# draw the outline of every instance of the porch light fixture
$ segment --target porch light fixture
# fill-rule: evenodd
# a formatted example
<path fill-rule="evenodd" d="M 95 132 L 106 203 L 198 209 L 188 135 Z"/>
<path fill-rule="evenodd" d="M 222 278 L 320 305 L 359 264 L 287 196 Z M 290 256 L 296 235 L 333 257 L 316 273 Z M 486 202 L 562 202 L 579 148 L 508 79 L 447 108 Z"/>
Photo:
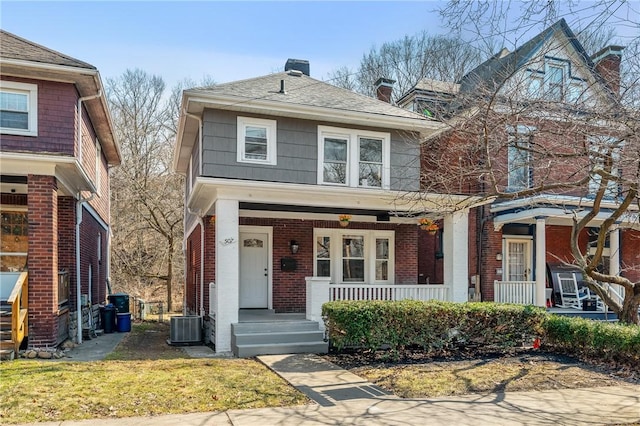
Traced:
<path fill-rule="evenodd" d="M 298 253 L 299 249 L 299 245 L 297 241 L 295 240 L 291 240 L 290 243 L 290 250 L 292 254 L 294 254 Z"/>
<path fill-rule="evenodd" d="M 496 256 L 496 260 L 498 261 L 502 261 L 503 257 L 502 253 L 497 253 Z"/>

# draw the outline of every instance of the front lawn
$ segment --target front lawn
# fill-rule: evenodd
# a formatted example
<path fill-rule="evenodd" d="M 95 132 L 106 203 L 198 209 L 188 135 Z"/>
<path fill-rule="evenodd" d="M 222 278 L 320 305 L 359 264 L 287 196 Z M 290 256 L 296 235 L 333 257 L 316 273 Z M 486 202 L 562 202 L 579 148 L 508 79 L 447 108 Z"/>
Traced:
<path fill-rule="evenodd" d="M 93 362 L 40 361 L 23 359 L 0 363 L 0 424 L 154 415 L 277 406 L 301 405 L 308 402 L 307 398 L 257 361 L 246 359 L 190 359 L 180 350 L 172 347 L 163 348 L 166 354 L 147 360 L 151 348 L 137 345 L 141 354 L 136 360 L 131 343 L 142 337 L 155 336 L 163 331 L 150 330 L 148 325 L 135 327 L 115 352 L 117 360 Z M 175 358 L 178 352 L 182 354 L 182 358 Z"/>

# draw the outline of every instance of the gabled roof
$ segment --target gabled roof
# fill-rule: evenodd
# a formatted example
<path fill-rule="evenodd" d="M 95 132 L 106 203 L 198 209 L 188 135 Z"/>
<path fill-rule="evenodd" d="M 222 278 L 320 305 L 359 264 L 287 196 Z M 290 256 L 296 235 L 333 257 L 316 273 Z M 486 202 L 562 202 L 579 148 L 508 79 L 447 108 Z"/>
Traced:
<path fill-rule="evenodd" d="M 1 58 L 29 61 L 30 62 L 39 62 L 48 64 L 68 66 L 96 70 L 94 66 L 66 55 L 17 36 L 4 30 L 0 30 L 0 54 Z"/>
<path fill-rule="evenodd" d="M 81 97 L 101 95 L 97 98 L 93 98 L 83 102 L 91 118 L 109 165 L 117 165 L 121 163 L 120 149 L 114 135 L 112 122 L 99 72 L 94 66 L 40 45 L 24 39 L 4 30 L 0 30 L 0 73 L 4 75 L 39 80 L 61 81 L 73 83 Z"/>
<path fill-rule="evenodd" d="M 578 55 L 582 60 L 587 69 L 593 70 L 594 64 L 563 18 L 558 21 L 527 42 L 510 53 L 504 49 L 468 73 L 459 80 L 460 92 L 467 93 L 473 93 L 481 89 L 495 90 L 514 74 L 518 70 L 526 65 L 546 42 L 558 32 L 563 33 L 569 41 Z"/>
<path fill-rule="evenodd" d="M 174 170 L 181 172 L 185 171 L 193 144 L 198 131 L 196 120 L 188 119 L 186 115 L 199 116 L 205 108 L 215 108 L 235 111 L 312 120 L 349 126 L 372 127 L 422 132 L 432 132 L 444 125 L 435 120 L 376 99 L 314 79 L 298 71 L 291 70 L 264 76 L 207 87 L 190 89 L 183 92 L 181 114 L 174 157 Z"/>

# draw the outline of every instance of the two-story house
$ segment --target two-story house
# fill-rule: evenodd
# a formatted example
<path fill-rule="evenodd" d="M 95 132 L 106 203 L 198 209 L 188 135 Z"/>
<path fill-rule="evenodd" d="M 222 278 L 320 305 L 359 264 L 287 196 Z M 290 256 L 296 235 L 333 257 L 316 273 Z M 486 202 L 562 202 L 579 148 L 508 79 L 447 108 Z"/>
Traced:
<path fill-rule="evenodd" d="M 468 209 L 449 213 L 441 207 L 454 201 L 469 202 L 467 197 L 420 192 L 420 140 L 442 126 L 438 121 L 388 104 L 391 80 L 378 80 L 379 99 L 366 97 L 310 77 L 308 61 L 288 60 L 284 71 L 256 78 L 184 91 L 173 168 L 186 176 L 185 200 L 186 312 L 204 317 L 207 339 L 214 343 L 217 352 L 233 351 L 241 355 L 287 351 L 326 351 L 317 322 L 322 301 L 344 298 L 434 298 L 467 301 Z M 264 336 L 247 337 L 250 322 L 254 331 L 261 327 L 255 323 L 272 321 L 262 329 L 277 330 L 273 322 L 295 319 L 297 313 L 307 325 L 313 320 L 316 337 L 292 337 L 298 346 L 275 345 L 250 350 L 250 346 L 263 342 Z M 439 219 L 442 232 L 428 236 L 442 244 L 429 246 L 440 251 L 443 265 L 440 286 L 420 275 L 418 246 L 419 218 Z"/>
<path fill-rule="evenodd" d="M 624 127 L 612 112 L 619 111 L 618 97 L 622 47 L 611 46 L 589 56 L 563 19 L 512 51 L 504 49 L 454 83 L 422 81 L 398 101 L 401 107 L 445 120 L 449 128 L 423 145 L 423 169 L 440 166 L 438 175 L 423 174 L 423 188 L 489 196 L 492 203 L 478 207 L 471 252 L 475 253 L 476 281 L 482 300 L 567 306 L 560 290 L 557 273 L 568 270 L 580 282 L 581 274 L 565 265 L 575 263 L 570 244 L 573 220 L 578 220 L 590 211 L 601 178 L 593 172 L 603 158 L 596 155 L 624 137 Z M 622 274 L 634 282 L 640 280 L 640 237 L 637 206 L 632 204 L 608 234 L 602 269 L 614 275 Z M 620 188 L 611 181 L 600 212 L 580 234 L 579 247 L 584 254 L 594 250 L 599 227 L 620 202 Z M 628 167 L 626 172 L 634 172 L 638 167 Z M 612 286 L 612 295 L 622 290 Z"/>
<path fill-rule="evenodd" d="M 109 272 L 109 167 L 120 164 L 120 156 L 98 70 L 93 66 L 4 31 L 0 31 L 0 204 L 1 231 L 0 264 L 3 340 L 2 346 L 9 350 L 17 350 L 23 335 L 28 336 L 28 346 L 39 348 L 56 346 L 72 331 L 72 338 L 82 342 L 83 329 L 97 326 L 90 307 L 105 302 Z M 6 330 L 11 317 L 20 330 Z M 78 327 L 78 318 L 82 317 L 83 307 L 86 314 Z"/>

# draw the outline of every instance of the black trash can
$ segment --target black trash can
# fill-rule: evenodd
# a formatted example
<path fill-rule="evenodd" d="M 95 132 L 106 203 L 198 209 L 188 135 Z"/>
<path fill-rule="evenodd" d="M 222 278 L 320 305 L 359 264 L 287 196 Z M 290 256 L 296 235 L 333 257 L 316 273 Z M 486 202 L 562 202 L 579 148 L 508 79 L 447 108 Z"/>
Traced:
<path fill-rule="evenodd" d="M 109 333 L 113 333 L 115 331 L 116 323 L 116 308 L 112 303 L 100 308 L 101 318 L 101 323 L 103 330 L 105 334 Z"/>
<path fill-rule="evenodd" d="M 129 299 L 129 295 L 124 293 L 117 293 L 108 296 L 109 302 L 114 305 L 118 313 L 130 313 Z"/>

